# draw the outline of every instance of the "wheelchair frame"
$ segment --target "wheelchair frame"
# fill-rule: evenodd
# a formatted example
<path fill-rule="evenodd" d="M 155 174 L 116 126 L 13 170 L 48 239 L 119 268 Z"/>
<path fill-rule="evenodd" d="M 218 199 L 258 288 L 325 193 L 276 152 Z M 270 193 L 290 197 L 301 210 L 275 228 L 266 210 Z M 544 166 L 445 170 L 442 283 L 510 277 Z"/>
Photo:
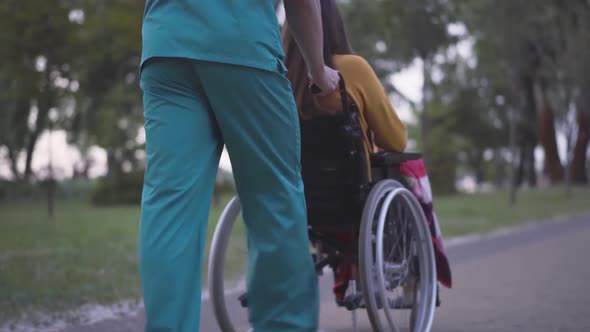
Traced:
<path fill-rule="evenodd" d="M 355 104 L 348 102 L 344 80 L 340 80 L 340 90 L 343 106 L 343 112 L 334 116 L 327 116 L 301 123 L 302 137 L 302 171 L 305 184 L 310 238 L 317 248 L 314 260 L 318 273 L 339 259 L 350 260 L 359 272 L 352 279 L 352 290 L 341 304 L 355 315 L 355 309 L 366 307 L 373 330 L 381 332 L 390 331 L 401 332 L 400 324 L 394 316 L 396 310 L 410 309 L 409 330 L 416 332 L 429 331 L 433 321 L 437 290 L 434 251 L 430 231 L 420 204 L 404 184 L 403 178 L 392 169 L 405 161 L 421 158 L 419 153 L 384 152 L 370 155 L 373 181 L 369 182 L 361 131 Z M 232 229 L 240 212 L 240 204 L 237 196 L 227 205 L 218 222 L 213 238 L 209 261 L 209 287 L 215 315 L 223 332 L 236 332 L 226 306 L 223 266 Z M 344 231 L 357 233 L 358 238 L 352 243 L 341 243 L 333 240 L 333 234 Z M 390 293 L 401 288 L 405 291 L 402 299 L 389 297 Z M 243 306 L 247 306 L 247 294 L 242 294 L 239 298 Z M 355 288 L 359 280 L 360 292 Z M 406 300 L 406 292 L 413 297 Z"/>
<path fill-rule="evenodd" d="M 372 187 L 365 202 L 358 232 L 358 241 L 348 248 L 351 243 L 342 244 L 330 239 L 331 231 L 315 231 L 313 225 L 309 227 L 311 240 L 317 245 L 314 262 L 319 275 L 326 266 L 333 264 L 335 260 L 342 259 L 351 261 L 358 271 L 358 275 L 353 280 L 360 286 L 360 290 L 355 290 L 347 295 L 341 306 L 354 313 L 356 309 L 366 308 L 373 330 L 382 332 L 402 330 L 393 315 L 393 311 L 407 309 L 411 311 L 409 330 L 417 332 L 429 331 L 434 317 L 437 289 L 434 254 L 429 228 L 419 203 L 410 191 L 398 181 L 390 179 L 379 179 Z M 383 235 L 385 219 L 392 202 L 397 199 L 405 204 L 410 214 L 413 225 L 413 241 L 417 243 L 411 260 L 417 260 L 417 265 L 418 288 L 415 292 L 414 306 L 394 304 L 387 294 L 392 281 L 386 276 L 388 270 L 402 269 L 401 264 L 397 266 L 383 258 L 383 247 L 387 242 Z M 237 332 L 227 311 L 223 265 L 231 232 L 241 210 L 239 200 L 236 196 L 225 208 L 219 220 L 213 238 L 209 262 L 209 287 L 215 315 L 222 332 Z M 371 159 L 386 157 L 399 162 L 415 158 L 417 155 L 389 154 L 376 156 Z M 238 298 L 243 307 L 247 307 L 247 297 L 243 293 Z M 388 161 L 377 167 L 393 166 Z"/>

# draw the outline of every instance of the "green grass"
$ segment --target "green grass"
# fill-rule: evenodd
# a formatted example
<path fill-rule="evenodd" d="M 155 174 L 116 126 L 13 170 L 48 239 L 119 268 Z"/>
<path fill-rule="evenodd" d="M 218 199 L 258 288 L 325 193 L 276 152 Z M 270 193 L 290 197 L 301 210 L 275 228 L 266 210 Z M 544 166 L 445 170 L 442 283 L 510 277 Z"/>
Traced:
<path fill-rule="evenodd" d="M 137 234 L 139 215 L 139 207 L 97 208 L 81 201 L 61 202 L 56 205 L 56 215 L 52 221 L 47 218 L 43 203 L 5 203 L 0 206 L 0 322 L 16 317 L 22 313 L 37 310 L 58 312 L 87 303 L 111 303 L 119 300 L 140 297 L 137 249 Z M 555 190 L 520 192 L 516 206 L 510 207 L 508 203 L 508 193 L 496 192 L 435 198 L 435 206 L 445 237 L 489 231 L 521 222 L 590 210 L 590 189 L 576 189 L 570 199 L 566 198 L 563 189 Z M 211 214 L 209 229 L 209 238 L 214 229 L 213 225 L 230 196 L 224 196 Z M 229 250 L 244 250 L 240 247 Z"/>
<path fill-rule="evenodd" d="M 444 237 L 446 237 L 477 233 L 488 232 L 499 228 L 513 225 L 517 223 L 546 219 L 562 215 L 590 211 L 590 187 L 573 189 L 571 197 L 567 197 L 563 188 L 556 188 L 544 190 L 526 191 L 518 192 L 516 205 L 511 207 L 509 203 L 509 193 L 501 191 L 473 194 L 460 194 L 451 196 L 435 197 L 434 205 Z"/>
<path fill-rule="evenodd" d="M 52 220 L 47 218 L 45 206 L 42 202 L 36 203 L 7 203 L 0 205 L 0 322 L 16 317 L 23 313 L 38 310 L 47 310 L 58 312 L 88 303 L 111 303 L 119 300 L 140 297 L 137 243 L 140 211 L 138 207 L 120 207 L 96 208 L 83 201 L 65 202 L 61 201 L 56 204 L 56 214 Z M 212 209 L 210 221 L 216 221 L 223 207 L 231 197 L 227 195 L 221 199 L 218 207 Z M 208 230 L 210 238 L 215 226 L 211 224 Z"/>

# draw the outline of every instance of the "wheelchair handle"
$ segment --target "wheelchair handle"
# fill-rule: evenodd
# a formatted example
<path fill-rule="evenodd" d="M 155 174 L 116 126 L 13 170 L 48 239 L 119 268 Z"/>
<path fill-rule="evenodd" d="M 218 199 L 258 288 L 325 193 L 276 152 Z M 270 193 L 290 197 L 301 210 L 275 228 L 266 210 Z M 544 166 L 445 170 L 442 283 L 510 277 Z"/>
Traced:
<path fill-rule="evenodd" d="M 352 112 L 350 110 L 350 106 L 348 103 L 348 95 L 347 95 L 345 82 L 341 74 L 339 73 L 338 72 L 339 78 L 339 90 L 341 98 L 342 104 L 342 109 L 344 113 L 348 115 Z M 312 82 L 310 89 L 312 94 L 317 94 L 321 92 L 321 90 L 318 85 Z"/>

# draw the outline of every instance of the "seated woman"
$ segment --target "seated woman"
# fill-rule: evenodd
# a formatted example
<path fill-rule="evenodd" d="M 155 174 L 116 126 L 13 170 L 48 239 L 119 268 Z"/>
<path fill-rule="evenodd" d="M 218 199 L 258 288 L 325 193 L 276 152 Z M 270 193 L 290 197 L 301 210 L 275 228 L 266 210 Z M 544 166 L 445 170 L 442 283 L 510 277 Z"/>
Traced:
<path fill-rule="evenodd" d="M 363 141 L 367 155 L 377 149 L 401 152 L 405 151 L 407 140 L 407 131 L 391 104 L 386 92 L 368 62 L 360 56 L 354 55 L 350 46 L 341 15 L 335 0 L 320 0 L 322 12 L 324 51 L 324 60 L 327 65 L 339 71 L 346 83 L 346 92 L 358 108 L 359 120 L 363 133 Z M 288 29 L 283 27 L 283 46 L 285 53 L 285 63 L 288 69 L 288 77 L 291 82 L 300 117 L 303 121 L 318 115 L 331 114 L 341 111 L 341 99 L 338 91 L 323 97 L 318 96 L 311 93 L 304 59 Z M 408 179 L 414 193 L 420 202 L 428 219 L 435 248 L 438 281 L 451 288 L 451 274 L 436 217 L 432 208 L 432 194 L 423 162 L 419 159 L 396 166 L 401 174 Z M 335 269 L 335 284 L 334 291 L 338 302 L 344 298 L 349 279 L 353 276 L 350 264 L 341 263 Z M 347 237 L 342 233 L 342 240 Z"/>

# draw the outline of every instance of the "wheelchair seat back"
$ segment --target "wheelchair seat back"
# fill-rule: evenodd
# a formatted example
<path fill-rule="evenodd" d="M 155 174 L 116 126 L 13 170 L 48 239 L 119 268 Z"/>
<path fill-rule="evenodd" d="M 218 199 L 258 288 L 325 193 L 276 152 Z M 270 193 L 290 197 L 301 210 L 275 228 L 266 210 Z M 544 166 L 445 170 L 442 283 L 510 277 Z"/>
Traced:
<path fill-rule="evenodd" d="M 327 115 L 301 121 L 301 152 L 302 172 L 307 206 L 308 222 L 312 229 L 318 231 L 338 231 L 357 230 L 359 224 L 365 198 L 369 190 L 366 156 L 356 106 L 353 102 L 349 102 L 344 82 L 341 77 L 340 84 L 340 93 L 342 101 L 342 111 L 333 115 Z"/>

